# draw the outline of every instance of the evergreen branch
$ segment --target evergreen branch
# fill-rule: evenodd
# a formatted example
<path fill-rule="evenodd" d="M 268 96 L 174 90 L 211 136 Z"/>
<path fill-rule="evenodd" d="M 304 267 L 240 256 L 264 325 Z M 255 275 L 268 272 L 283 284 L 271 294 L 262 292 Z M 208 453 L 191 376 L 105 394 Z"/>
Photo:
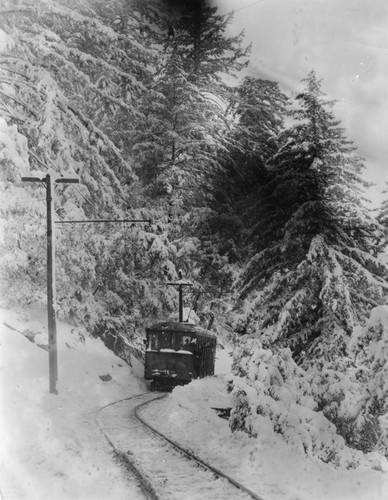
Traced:
<path fill-rule="evenodd" d="M 19 13 L 31 12 L 36 9 L 28 8 L 19 8 L 15 9 L 12 9 L 0 10 L 0 16 L 4 14 L 8 14 Z"/>
<path fill-rule="evenodd" d="M 88 130 L 92 129 L 93 132 L 99 137 L 108 145 L 110 149 L 121 162 L 131 171 L 129 164 L 124 160 L 120 153 L 118 149 L 113 143 L 103 132 L 103 131 L 96 126 L 91 119 L 87 118 L 81 111 L 76 109 L 64 99 L 64 105 L 62 105 L 62 111 L 66 112 L 67 108 L 74 116 L 78 118 L 81 122 Z"/>
<path fill-rule="evenodd" d="M 1 97 L 1 102 L 6 110 L 7 110 L 12 117 L 17 120 L 22 121 L 22 119 L 17 117 L 13 112 L 3 100 Z"/>
<path fill-rule="evenodd" d="M 36 120 L 38 117 L 37 113 L 24 103 L 14 97 L 9 95 L 2 90 L 0 90 L 0 94 L 1 94 L 5 97 L 15 102 L 19 105 L 23 107 L 25 109 L 31 114 L 33 115 Z"/>
<path fill-rule="evenodd" d="M 67 63 L 71 61 L 70 56 L 83 60 L 85 62 L 89 62 L 93 63 L 97 67 L 99 67 L 106 71 L 108 71 L 118 77 L 123 77 L 127 79 L 137 86 L 142 90 L 146 90 L 145 89 L 144 85 L 137 81 L 133 75 L 120 69 L 116 66 L 107 62 L 100 57 L 95 57 L 87 53 L 74 48 L 65 47 L 56 42 L 50 42 L 48 45 L 49 49 L 50 47 L 54 50 L 49 50 L 48 54 L 51 56 L 53 55 L 60 57 L 62 51 L 67 57 L 62 57 L 62 61 Z M 37 49 L 41 50 L 41 45 L 36 45 Z M 28 38 L 26 41 L 28 42 Z"/>
<path fill-rule="evenodd" d="M 48 169 L 47 165 L 41 161 L 37 155 L 29 148 L 28 150 L 28 154 L 32 156 L 41 166 L 45 167 L 46 171 Z"/>
<path fill-rule="evenodd" d="M 110 95 L 105 92 L 101 90 L 91 81 L 90 77 L 86 73 L 82 71 L 73 63 L 66 58 L 55 52 L 50 52 L 50 60 L 54 57 L 58 58 L 58 63 L 62 66 L 70 67 L 74 72 L 82 75 L 86 82 L 88 90 L 90 89 L 103 99 L 104 99 L 112 103 L 125 110 L 130 112 L 134 115 L 138 113 L 133 106 L 127 104 L 122 100 Z M 48 65 L 44 65 L 41 61 L 38 66 L 46 68 L 50 72 L 52 68 Z M 76 80 L 74 78 L 73 82 Z"/>
<path fill-rule="evenodd" d="M 351 256 L 346 254 L 346 249 L 342 251 L 336 250 L 338 249 L 333 249 L 338 259 L 339 260 L 347 263 L 354 267 L 357 271 L 366 277 L 370 283 L 374 283 L 379 286 L 382 286 L 383 288 L 388 290 L 388 284 L 386 280 L 382 277 L 374 274 L 367 269 Z M 364 264 L 366 260 L 371 261 L 376 268 L 383 270 L 386 272 L 388 271 L 387 266 L 380 260 L 373 257 L 372 255 L 362 251 L 359 249 L 350 249 L 348 250 L 355 250 L 360 256 L 362 255 L 365 257 Z"/>
<path fill-rule="evenodd" d="M 381 302 L 382 301 L 378 302 L 374 299 L 363 294 L 356 289 L 352 289 L 350 293 L 352 297 L 356 299 L 351 301 L 355 304 L 359 304 L 362 303 L 367 305 L 371 307 L 372 308 L 376 307 L 381 306 Z M 387 285 L 386 290 L 388 290 L 388 286 Z"/>
<path fill-rule="evenodd" d="M 38 94 L 36 87 L 35 87 L 31 84 L 27 82 L 19 81 L 12 79 L 0 78 L 0 82 L 8 84 L 12 84 L 16 86 L 22 86 L 27 87 L 31 89 L 37 94 Z M 42 94 L 45 95 L 43 92 L 43 91 L 38 92 Z"/>
<path fill-rule="evenodd" d="M 14 70 L 7 67 L 3 67 L 2 69 L 9 72 L 10 73 L 15 74 L 24 78 L 29 79 L 29 77 L 28 76 L 24 74 Z M 8 63 L 8 61 L 1 61 L 0 59 L 0 65 L 6 63 Z M 25 60 L 21 59 L 19 59 L 23 61 Z M 4 55 L 3 53 L 2 55 Z"/>

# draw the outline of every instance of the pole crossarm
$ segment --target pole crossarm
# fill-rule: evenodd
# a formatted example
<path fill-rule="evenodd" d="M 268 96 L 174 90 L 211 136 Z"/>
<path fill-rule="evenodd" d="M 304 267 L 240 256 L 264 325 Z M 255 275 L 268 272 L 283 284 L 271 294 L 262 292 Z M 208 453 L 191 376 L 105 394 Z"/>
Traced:
<path fill-rule="evenodd" d="M 41 182 L 45 180 L 45 178 L 43 178 L 32 176 L 24 176 L 20 178 L 22 179 L 21 180 L 25 182 Z"/>
<path fill-rule="evenodd" d="M 79 177 L 77 176 L 61 176 L 49 174 L 48 174 L 41 177 L 35 176 L 22 176 L 21 179 L 24 182 L 41 182 L 46 181 L 48 175 L 50 175 L 53 181 L 57 183 L 79 183 L 80 181 Z"/>
<path fill-rule="evenodd" d="M 59 183 L 78 183 L 80 182 L 79 177 L 60 177 L 54 180 L 56 181 L 54 182 Z"/>
<path fill-rule="evenodd" d="M 183 282 L 169 282 L 165 283 L 168 285 L 175 286 L 195 286 L 191 283 L 189 282 L 185 282 L 181 281 Z"/>

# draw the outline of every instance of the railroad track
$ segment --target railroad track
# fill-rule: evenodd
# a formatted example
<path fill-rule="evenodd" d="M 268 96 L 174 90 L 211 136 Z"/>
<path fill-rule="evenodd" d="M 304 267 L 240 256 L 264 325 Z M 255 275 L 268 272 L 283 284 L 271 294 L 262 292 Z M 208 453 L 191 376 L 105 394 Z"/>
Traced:
<path fill-rule="evenodd" d="M 105 406 L 97 412 L 96 419 L 98 426 L 112 447 L 116 455 L 137 478 L 147 499 L 156 500 L 215 500 L 222 499 L 245 500 L 252 499 L 259 500 L 263 499 L 230 477 L 193 454 L 159 432 L 140 417 L 139 412 L 141 408 L 157 399 L 163 398 L 167 394 L 153 393 L 145 393 L 118 401 Z"/>

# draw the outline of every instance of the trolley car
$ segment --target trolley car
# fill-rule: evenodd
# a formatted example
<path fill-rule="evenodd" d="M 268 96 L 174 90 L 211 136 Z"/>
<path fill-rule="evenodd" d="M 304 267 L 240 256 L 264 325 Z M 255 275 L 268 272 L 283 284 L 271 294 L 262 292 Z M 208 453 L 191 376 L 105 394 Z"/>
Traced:
<path fill-rule="evenodd" d="M 193 324 L 170 322 L 163 322 L 154 324 L 146 329 L 145 379 L 152 380 L 151 390 L 171 390 L 174 386 L 188 384 L 192 379 L 201 378 L 214 374 L 214 370 L 216 347 L 216 336 L 210 332 Z"/>

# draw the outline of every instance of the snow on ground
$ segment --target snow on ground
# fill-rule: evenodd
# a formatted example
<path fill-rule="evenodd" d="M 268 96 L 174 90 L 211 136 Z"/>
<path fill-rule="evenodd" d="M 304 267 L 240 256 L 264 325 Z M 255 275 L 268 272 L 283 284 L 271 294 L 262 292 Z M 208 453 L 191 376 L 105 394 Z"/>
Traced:
<path fill-rule="evenodd" d="M 63 500 L 109 499 L 114 500 L 143 498 L 139 493 L 137 487 L 125 478 L 124 472 L 114 460 L 109 447 L 95 423 L 95 413 L 98 408 L 117 399 L 144 392 L 144 386 L 139 377 L 138 366 L 132 369 L 107 349 L 100 340 L 88 338 L 82 339 L 82 332 L 60 322 L 58 328 L 59 396 L 48 393 L 48 353 L 11 327 L 32 337 L 36 334 L 35 341 L 47 345 L 47 333 L 44 314 L 34 314 L 29 321 L 21 321 L 16 314 L 2 310 L 0 316 L 0 489 L 3 500 Z M 105 382 L 99 378 L 110 374 L 112 380 Z"/>
<path fill-rule="evenodd" d="M 105 499 L 114 500 L 142 498 L 137 487 L 114 460 L 110 449 L 95 422 L 96 410 L 107 403 L 144 392 L 146 387 L 142 379 L 142 366 L 134 360 L 131 368 L 108 350 L 100 340 L 87 338 L 81 330 L 60 322 L 58 326 L 59 395 L 49 395 L 48 390 L 48 352 L 36 344 L 47 344 L 46 318 L 43 312 L 32 313 L 27 320 L 10 311 L 1 310 L 0 315 L 0 489 L 3 500 L 74 500 Z M 216 376 L 193 382 L 187 386 L 177 388 L 166 398 L 144 409 L 143 414 L 152 424 L 169 434 L 175 440 L 186 445 L 205 460 L 226 471 L 268 500 L 386 500 L 388 496 L 388 474 L 369 470 L 339 471 L 320 463 L 308 460 L 286 445 L 280 437 L 269 434 L 257 439 L 251 439 L 239 432 L 231 434 L 226 420 L 219 418 L 213 407 L 223 408 L 231 406 L 226 386 L 231 360 L 227 350 L 219 349 L 217 353 Z M 189 491 L 182 500 L 191 500 Z"/>
<path fill-rule="evenodd" d="M 230 433 L 227 421 L 220 418 L 212 408 L 232 406 L 226 392 L 226 382 L 225 377 L 218 376 L 194 381 L 187 386 L 174 389 L 170 396 L 145 409 L 141 414 L 144 418 L 175 441 L 186 446 L 205 461 L 216 464 L 217 468 L 227 473 L 248 487 L 266 500 L 386 500 L 388 496 L 388 474 L 369 470 L 337 470 L 320 462 L 312 462 L 287 445 L 279 436 L 272 433 L 272 428 L 268 434 L 256 439 L 250 438 L 243 432 Z"/>

